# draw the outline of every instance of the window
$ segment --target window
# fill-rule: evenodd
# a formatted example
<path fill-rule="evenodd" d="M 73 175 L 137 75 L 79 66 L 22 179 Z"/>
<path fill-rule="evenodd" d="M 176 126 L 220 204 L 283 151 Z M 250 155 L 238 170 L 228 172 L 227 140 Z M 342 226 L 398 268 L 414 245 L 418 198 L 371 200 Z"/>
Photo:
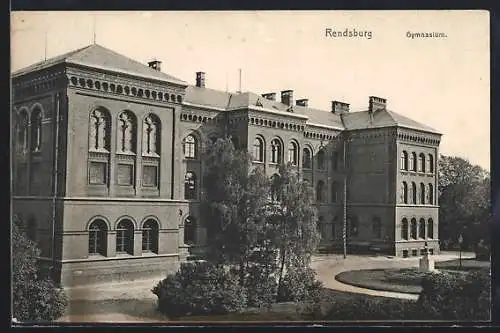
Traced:
<path fill-rule="evenodd" d="M 281 143 L 279 139 L 273 139 L 271 142 L 271 163 L 275 163 L 278 164 L 282 162 L 282 148 Z"/>
<path fill-rule="evenodd" d="M 408 249 L 407 251 L 406 249 L 402 251 L 403 257 L 403 258 L 407 258 L 408 256 Z"/>
<path fill-rule="evenodd" d="M 408 203 L 408 186 L 406 182 L 404 182 L 403 181 L 401 190 L 402 196 L 402 202 L 406 204 Z"/>
<path fill-rule="evenodd" d="M 27 235 L 30 240 L 34 242 L 38 241 L 37 240 L 37 223 L 35 217 L 31 216 L 28 220 L 27 227 Z"/>
<path fill-rule="evenodd" d="M 160 135 L 160 121 L 155 115 L 151 114 L 144 119 L 143 126 L 143 153 L 147 155 L 151 155 L 156 156 L 160 155 L 160 142 L 161 144 Z"/>
<path fill-rule="evenodd" d="M 117 165 L 117 181 L 118 185 L 129 185 L 127 186 L 133 185 L 134 181 L 134 169 L 132 164 L 123 164 L 121 163 Z"/>
<path fill-rule="evenodd" d="M 324 198 L 324 182 L 320 180 L 319 182 L 318 180 L 316 191 L 316 197 L 317 201 L 322 202 L 323 202 Z"/>
<path fill-rule="evenodd" d="M 311 150 L 308 148 L 304 148 L 303 151 L 302 167 L 306 169 L 311 169 L 312 167 L 312 163 Z"/>
<path fill-rule="evenodd" d="M 280 193 L 280 177 L 278 174 L 274 174 L 271 178 L 271 186 L 270 191 L 271 197 L 271 201 L 275 202 L 280 201 L 281 198 Z"/>
<path fill-rule="evenodd" d="M 42 114 L 40 109 L 36 108 L 31 115 L 31 149 L 34 153 L 41 150 L 42 136 Z"/>
<path fill-rule="evenodd" d="M 382 238 L 382 228 L 381 221 L 379 217 L 374 217 L 372 223 L 372 228 L 373 234 L 376 239 L 378 239 Z"/>
<path fill-rule="evenodd" d="M 117 226 L 116 241 L 116 253 L 122 253 L 133 254 L 134 240 L 133 235 L 134 237 L 134 229 L 133 225 L 131 221 L 126 219 L 119 222 Z"/>
<path fill-rule="evenodd" d="M 262 138 L 256 137 L 254 141 L 254 161 L 259 162 L 264 162 L 264 140 L 263 142 Z"/>
<path fill-rule="evenodd" d="M 416 249 L 412 249 L 412 256 L 418 256 L 418 250 Z"/>
<path fill-rule="evenodd" d="M 297 143 L 293 142 L 291 142 L 289 143 L 288 152 L 288 162 L 290 162 L 294 166 L 298 164 L 298 147 Z"/>
<path fill-rule="evenodd" d="M 317 230 L 320 235 L 321 239 L 324 239 L 326 235 L 325 236 L 324 229 L 324 218 L 323 216 L 319 216 L 317 223 Z"/>
<path fill-rule="evenodd" d="M 110 123 L 109 116 L 108 112 L 103 109 L 96 109 L 91 114 L 90 121 L 89 136 L 90 134 L 89 143 L 89 150 L 94 151 L 109 151 L 110 135 Z"/>
<path fill-rule="evenodd" d="M 147 252 L 151 252 L 158 253 L 158 230 L 159 232 L 158 224 L 155 220 L 149 219 L 143 224 L 142 233 L 142 250 Z"/>
<path fill-rule="evenodd" d="M 425 172 L 426 168 L 426 165 L 425 156 L 422 152 L 420 155 L 419 153 L 419 161 L 418 166 L 419 170 L 417 171 L 421 172 Z"/>
<path fill-rule="evenodd" d="M 429 154 L 428 158 L 429 162 L 429 166 L 428 171 L 430 173 L 434 173 L 434 159 L 433 155 Z"/>
<path fill-rule="evenodd" d="M 433 232 L 434 228 L 433 219 L 429 219 L 427 222 L 427 238 L 434 238 L 434 234 Z"/>
<path fill-rule="evenodd" d="M 417 222 L 415 218 L 412 218 L 411 222 L 410 231 L 411 235 L 409 236 L 413 239 L 417 239 Z"/>
<path fill-rule="evenodd" d="M 158 185 L 158 179 L 157 166 L 151 165 L 143 165 L 143 186 L 148 187 L 157 187 Z"/>
<path fill-rule="evenodd" d="M 400 160 L 400 169 L 403 170 L 408 170 L 408 155 L 406 151 L 404 151 L 401 153 Z"/>
<path fill-rule="evenodd" d="M 107 163 L 105 162 L 98 162 L 92 161 L 90 162 L 89 173 L 89 183 L 95 185 L 103 185 L 107 184 Z"/>
<path fill-rule="evenodd" d="M 106 255 L 107 239 L 107 225 L 103 220 L 99 219 L 92 222 L 89 227 L 89 238 L 88 251 L 90 255 L 94 255 L 99 254 L 104 256 Z"/>
<path fill-rule="evenodd" d="M 425 226 L 426 224 L 425 219 L 421 218 L 419 221 L 419 238 L 424 239 L 426 235 L 425 230 Z"/>
<path fill-rule="evenodd" d="M 359 231 L 358 230 L 358 220 L 356 216 L 354 216 L 349 219 L 348 218 L 348 223 L 349 229 L 348 227 L 349 232 L 349 236 L 357 236 Z"/>
<path fill-rule="evenodd" d="M 432 205 L 434 204 L 434 191 L 433 186 L 430 182 L 428 185 L 428 203 Z"/>
<path fill-rule="evenodd" d="M 197 191 L 196 176 L 193 172 L 187 172 L 185 176 L 185 199 L 192 200 L 192 199 L 196 199 L 197 195 Z"/>
<path fill-rule="evenodd" d="M 17 144 L 17 148 L 19 153 L 23 154 L 27 152 L 28 136 L 28 117 L 26 112 L 22 110 L 19 114 L 17 124 L 18 135 Z"/>
<path fill-rule="evenodd" d="M 413 182 L 412 181 L 411 188 L 411 200 L 412 204 L 416 204 L 417 202 L 417 191 L 416 184 Z"/>
<path fill-rule="evenodd" d="M 410 156 L 409 163 L 409 169 L 412 171 L 416 171 L 416 153 L 412 152 Z"/>
<path fill-rule="evenodd" d="M 426 200 L 425 201 L 426 197 L 426 193 L 425 186 L 423 183 L 420 183 L 420 202 L 421 204 L 425 204 Z"/>
<path fill-rule="evenodd" d="M 192 159 L 196 159 L 197 155 L 197 151 L 196 147 L 197 143 L 195 138 L 193 135 L 189 135 L 185 138 L 184 143 L 184 154 L 185 158 Z"/>
<path fill-rule="evenodd" d="M 196 222 L 196 221 L 193 216 L 188 216 L 185 221 L 184 224 L 184 244 L 191 245 L 195 243 Z"/>
<path fill-rule="evenodd" d="M 317 159 L 318 167 L 319 170 L 324 170 L 326 168 L 325 163 L 325 153 L 323 149 L 320 149 L 317 155 Z"/>
<path fill-rule="evenodd" d="M 331 232 L 332 238 L 333 239 L 335 240 L 337 237 L 337 231 L 336 231 L 338 220 L 337 216 L 335 216 L 332 221 L 332 225 L 331 223 L 332 228 Z"/>
<path fill-rule="evenodd" d="M 118 136 L 117 143 L 117 149 L 119 153 L 135 153 L 136 126 L 135 116 L 131 112 L 125 111 L 119 115 L 118 119 L 118 123 L 117 136 Z"/>
<path fill-rule="evenodd" d="M 335 151 L 334 153 L 333 151 L 332 158 L 332 169 L 335 171 L 339 170 L 338 169 L 338 163 L 339 157 L 339 153 Z"/>
<path fill-rule="evenodd" d="M 406 240 L 408 240 L 408 230 L 409 232 L 408 225 L 408 220 L 405 218 L 402 219 L 401 228 L 401 239 Z"/>
<path fill-rule="evenodd" d="M 336 203 L 338 199 L 338 187 L 336 182 L 332 182 L 331 193 L 331 199 L 332 203 Z"/>

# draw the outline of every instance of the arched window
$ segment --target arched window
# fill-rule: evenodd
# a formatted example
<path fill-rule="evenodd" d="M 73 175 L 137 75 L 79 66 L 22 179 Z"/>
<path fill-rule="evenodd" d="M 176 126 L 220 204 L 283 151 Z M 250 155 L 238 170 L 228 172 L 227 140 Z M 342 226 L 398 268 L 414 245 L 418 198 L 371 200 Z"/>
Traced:
<path fill-rule="evenodd" d="M 94 151 L 105 152 L 109 152 L 110 142 L 110 126 L 111 124 L 108 112 L 103 109 L 96 109 L 91 113 L 89 135 L 90 133 L 89 144 L 89 150 Z"/>
<path fill-rule="evenodd" d="M 426 200 L 425 201 L 426 197 L 426 191 L 424 183 L 420 183 L 420 202 L 421 204 L 425 204 Z"/>
<path fill-rule="evenodd" d="M 31 149 L 34 153 L 41 150 L 42 136 L 42 114 L 41 109 L 37 108 L 32 112 L 31 117 Z"/>
<path fill-rule="evenodd" d="M 430 173 L 434 173 L 434 158 L 432 154 L 429 154 L 428 158 L 429 162 L 429 166 L 428 171 Z"/>
<path fill-rule="evenodd" d="M 196 233 L 196 221 L 194 217 L 190 216 L 189 216 L 185 219 L 184 224 L 184 244 L 189 245 L 191 245 L 195 243 L 196 237 L 195 239 Z"/>
<path fill-rule="evenodd" d="M 381 239 L 382 237 L 382 228 L 381 221 L 379 217 L 374 217 L 372 223 L 372 228 L 373 234 L 376 239 Z"/>
<path fill-rule="evenodd" d="M 428 203 L 432 205 L 434 204 L 434 191 L 433 186 L 430 182 L 428 185 Z"/>
<path fill-rule="evenodd" d="M 401 152 L 400 161 L 400 169 L 403 170 L 408 170 L 408 155 L 406 151 L 402 151 L 404 152 Z"/>
<path fill-rule="evenodd" d="M 424 239 L 426 235 L 425 231 L 425 227 L 426 223 L 424 218 L 421 218 L 419 221 L 419 236 L 417 237 Z"/>
<path fill-rule="evenodd" d="M 336 203 L 338 199 L 338 189 L 337 182 L 332 182 L 331 186 L 331 199 L 332 203 Z"/>
<path fill-rule="evenodd" d="M 312 163 L 311 150 L 308 148 L 304 148 L 303 151 L 302 167 L 305 169 L 311 169 L 312 167 Z"/>
<path fill-rule="evenodd" d="M 326 168 L 325 161 L 325 154 L 324 149 L 320 149 L 317 155 L 317 159 L 318 167 L 319 170 L 324 170 Z"/>
<path fill-rule="evenodd" d="M 317 201 L 322 202 L 323 202 L 324 198 L 324 183 L 321 179 L 320 181 L 318 181 L 316 189 L 316 197 Z"/>
<path fill-rule="evenodd" d="M 288 152 L 288 162 L 295 166 L 298 164 L 298 144 L 293 141 L 289 143 Z"/>
<path fill-rule="evenodd" d="M 434 227 L 433 220 L 431 217 L 427 222 L 427 238 L 431 238 L 430 239 L 434 238 L 434 232 L 433 234 Z"/>
<path fill-rule="evenodd" d="M 184 143 L 184 154 L 185 158 L 190 159 L 196 159 L 197 157 L 197 142 L 196 138 L 192 135 L 189 135 L 185 138 Z"/>
<path fill-rule="evenodd" d="M 159 229 L 158 224 L 154 219 L 149 219 L 143 224 L 142 231 L 142 251 L 149 252 L 158 253 L 158 243 Z"/>
<path fill-rule="evenodd" d="M 128 219 L 124 219 L 118 223 L 116 233 L 116 253 L 122 253 L 133 254 L 134 242 L 134 227 L 132 222 Z"/>
<path fill-rule="evenodd" d="M 28 145 L 28 117 L 27 112 L 23 110 L 19 113 L 17 123 L 18 136 L 17 143 L 18 152 L 22 154 L 26 153 L 28 148 L 27 143 Z"/>
<path fill-rule="evenodd" d="M 197 191 L 196 176 L 193 172 L 187 172 L 185 175 L 185 184 L 184 189 L 185 187 L 184 195 L 185 199 L 189 200 L 194 199 L 196 199 L 197 195 Z"/>
<path fill-rule="evenodd" d="M 144 118 L 143 127 L 143 154 L 156 156 L 160 155 L 160 148 L 161 143 L 160 136 L 161 131 L 160 120 L 155 115 L 151 114 Z"/>
<path fill-rule="evenodd" d="M 408 220 L 405 218 L 402 219 L 401 228 L 401 239 L 406 240 L 408 240 L 408 230 L 409 232 L 408 225 Z"/>
<path fill-rule="evenodd" d="M 406 182 L 402 182 L 402 186 L 401 191 L 402 202 L 406 204 L 408 203 L 408 186 Z"/>
<path fill-rule="evenodd" d="M 255 138 L 253 146 L 254 148 L 254 161 L 259 162 L 264 162 L 264 142 L 262 138 L 256 137 L 258 138 Z"/>
<path fill-rule="evenodd" d="M 357 236 L 359 232 L 358 227 L 358 220 L 356 216 L 353 216 L 348 219 L 348 230 L 349 236 Z"/>
<path fill-rule="evenodd" d="M 276 138 L 271 141 L 271 163 L 275 163 L 278 164 L 282 162 L 282 148 L 281 141 L 278 139 Z"/>
<path fill-rule="evenodd" d="M 415 218 L 412 218 L 411 220 L 411 224 L 410 229 L 411 227 L 411 233 L 410 237 L 413 239 L 417 239 L 417 222 Z"/>
<path fill-rule="evenodd" d="M 412 152 L 410 156 L 409 163 L 409 169 L 412 171 L 416 171 L 416 153 L 414 152 Z"/>
<path fill-rule="evenodd" d="M 415 182 L 412 182 L 411 185 L 411 200 L 412 204 L 416 204 L 417 202 L 417 188 Z"/>
<path fill-rule="evenodd" d="M 419 153 L 419 161 L 418 166 L 419 172 L 425 172 L 426 168 L 426 165 L 425 156 L 422 152 L 420 155 Z"/>
<path fill-rule="evenodd" d="M 117 148 L 118 152 L 123 153 L 135 153 L 135 148 L 136 134 L 136 123 L 135 116 L 131 112 L 125 111 L 120 114 L 118 118 L 117 141 Z"/>
<path fill-rule="evenodd" d="M 89 238 L 88 251 L 90 255 L 94 255 L 99 254 L 104 256 L 106 255 L 107 239 L 107 225 L 103 220 L 99 219 L 92 222 L 89 227 Z"/>

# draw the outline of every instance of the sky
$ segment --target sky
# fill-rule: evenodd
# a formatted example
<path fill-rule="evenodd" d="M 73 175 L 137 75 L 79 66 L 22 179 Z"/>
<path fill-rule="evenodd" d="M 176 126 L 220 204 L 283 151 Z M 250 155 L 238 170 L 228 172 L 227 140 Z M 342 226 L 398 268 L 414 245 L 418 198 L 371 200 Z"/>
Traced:
<path fill-rule="evenodd" d="M 31 64 L 94 43 L 94 38 L 96 43 L 141 62 L 146 63 L 154 58 L 162 61 L 162 71 L 193 84 L 197 70 L 206 72 L 206 84 L 208 88 L 233 91 L 239 90 L 239 69 L 241 69 L 241 89 L 259 94 L 293 89 L 295 99 L 308 98 L 310 107 L 329 110 L 332 99 L 351 104 L 351 112 L 367 110 L 369 96 L 386 97 L 388 109 L 433 127 L 443 134 L 439 153 L 461 157 L 490 170 L 490 88 L 489 13 L 484 11 L 264 11 L 184 12 L 17 12 L 11 13 L 11 70 L 15 71 Z M 333 37 L 333 32 L 360 32 L 362 37 Z M 445 33 L 445 37 L 410 37 L 421 32 Z"/>

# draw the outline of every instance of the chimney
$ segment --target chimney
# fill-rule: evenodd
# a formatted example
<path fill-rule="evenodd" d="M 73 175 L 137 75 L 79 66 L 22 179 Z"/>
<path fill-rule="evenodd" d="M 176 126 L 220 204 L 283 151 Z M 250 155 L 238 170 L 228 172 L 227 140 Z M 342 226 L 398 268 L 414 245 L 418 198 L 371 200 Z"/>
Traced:
<path fill-rule="evenodd" d="M 149 62 L 148 63 L 149 67 L 158 71 L 161 71 L 161 61 L 157 60 L 153 60 Z"/>
<path fill-rule="evenodd" d="M 269 100 L 274 101 L 276 100 L 276 93 L 264 93 L 266 94 L 262 94 L 262 98 L 263 97 Z"/>
<path fill-rule="evenodd" d="M 374 112 L 381 109 L 384 110 L 386 109 L 386 99 L 378 97 L 372 96 L 370 96 L 369 99 L 369 112 Z"/>
<path fill-rule="evenodd" d="M 308 99 L 298 99 L 300 100 L 296 100 L 296 105 L 299 106 L 308 107 Z"/>
<path fill-rule="evenodd" d="M 196 87 L 200 87 L 205 88 L 205 72 L 203 72 L 199 71 L 201 72 L 196 72 Z"/>
<path fill-rule="evenodd" d="M 281 92 L 281 103 L 282 103 L 288 106 L 293 106 L 293 90 L 286 90 Z"/>
<path fill-rule="evenodd" d="M 331 111 L 335 114 L 341 114 L 349 112 L 349 104 L 347 103 L 342 102 L 338 101 L 332 101 L 331 106 L 332 104 Z"/>

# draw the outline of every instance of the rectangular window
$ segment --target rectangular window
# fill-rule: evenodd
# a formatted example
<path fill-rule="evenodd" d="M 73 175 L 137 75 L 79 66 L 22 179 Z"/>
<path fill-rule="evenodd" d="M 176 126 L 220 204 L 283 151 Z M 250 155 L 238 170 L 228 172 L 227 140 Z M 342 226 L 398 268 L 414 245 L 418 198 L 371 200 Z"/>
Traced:
<path fill-rule="evenodd" d="M 158 181 L 157 166 L 145 165 L 143 167 L 143 185 L 149 187 L 157 187 L 158 185 Z"/>
<path fill-rule="evenodd" d="M 98 184 L 102 185 L 107 183 L 107 163 L 105 162 L 90 162 L 89 171 L 89 183 L 92 184 Z"/>
<path fill-rule="evenodd" d="M 117 171 L 117 181 L 118 185 L 133 185 L 134 176 L 133 173 L 134 169 L 132 164 L 118 164 Z"/>

